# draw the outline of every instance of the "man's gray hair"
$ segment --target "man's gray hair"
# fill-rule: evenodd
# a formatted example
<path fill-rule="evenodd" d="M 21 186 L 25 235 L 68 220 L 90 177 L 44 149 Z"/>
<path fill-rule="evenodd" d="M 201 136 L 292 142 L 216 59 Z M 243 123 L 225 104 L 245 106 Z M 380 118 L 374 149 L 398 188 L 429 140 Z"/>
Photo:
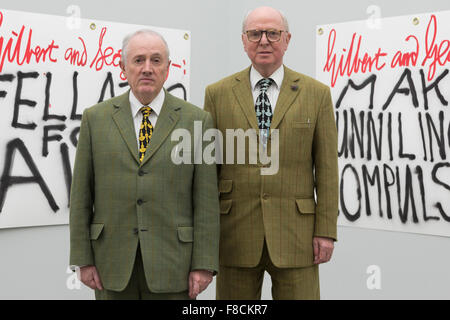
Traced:
<path fill-rule="evenodd" d="M 285 30 L 285 31 L 289 32 L 289 26 L 288 21 L 285 15 L 284 14 L 281 10 L 276 9 L 274 9 L 278 11 L 282 18 L 283 23 Z M 248 11 L 244 18 L 242 25 L 242 33 L 245 33 L 246 30 L 245 29 L 247 22 L 248 17 L 252 11 L 254 11 L 254 9 L 249 11 Z"/>
<path fill-rule="evenodd" d="M 170 54 L 168 45 L 163 36 L 157 32 L 149 29 L 140 29 L 135 32 L 128 35 L 124 38 L 122 44 L 121 59 L 124 64 L 125 64 L 126 60 L 127 48 L 129 41 L 135 36 L 142 34 L 150 35 L 159 37 L 162 41 L 164 44 L 166 51 L 167 58 L 169 61 Z"/>

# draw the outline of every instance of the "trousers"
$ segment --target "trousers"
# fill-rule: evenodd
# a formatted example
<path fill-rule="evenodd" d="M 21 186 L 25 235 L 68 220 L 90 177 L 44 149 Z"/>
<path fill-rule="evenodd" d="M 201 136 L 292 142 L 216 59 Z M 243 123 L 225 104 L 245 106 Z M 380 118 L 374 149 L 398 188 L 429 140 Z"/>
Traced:
<path fill-rule="evenodd" d="M 264 274 L 266 271 L 271 275 L 272 285 L 271 292 L 274 300 L 320 300 L 319 272 L 318 265 L 300 268 L 278 268 L 272 263 L 265 241 L 263 251 L 259 264 L 255 267 L 251 268 L 245 267 L 236 267 L 220 266 L 216 285 L 216 300 L 260 300 Z"/>
<path fill-rule="evenodd" d="M 189 300 L 188 291 L 177 293 L 155 293 L 150 291 L 147 285 L 144 270 L 143 260 L 141 254 L 140 245 L 138 245 L 135 261 L 131 277 L 127 286 L 124 290 L 119 292 L 110 290 L 95 290 L 95 296 L 96 300 Z"/>

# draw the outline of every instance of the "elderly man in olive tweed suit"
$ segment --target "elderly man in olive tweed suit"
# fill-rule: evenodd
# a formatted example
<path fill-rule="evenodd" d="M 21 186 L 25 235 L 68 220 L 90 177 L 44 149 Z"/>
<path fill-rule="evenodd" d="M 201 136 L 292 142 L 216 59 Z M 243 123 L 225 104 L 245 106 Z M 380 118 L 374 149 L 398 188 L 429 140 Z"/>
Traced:
<path fill-rule="evenodd" d="M 194 121 L 200 121 L 204 130 L 212 127 L 212 120 L 208 113 L 171 95 L 162 88 L 170 65 L 168 47 L 162 36 L 149 30 L 141 30 L 124 39 L 121 67 L 128 80 L 131 90 L 124 94 L 87 109 L 83 115 L 75 163 L 71 195 L 70 222 L 71 247 L 70 264 L 81 267 L 81 282 L 95 290 L 96 299 L 193 299 L 208 286 L 218 268 L 219 210 L 216 170 L 214 165 L 198 164 L 186 164 L 176 165 L 172 160 L 171 155 L 178 141 L 172 141 L 170 134 L 177 129 L 187 130 L 194 137 Z"/>
<path fill-rule="evenodd" d="M 264 163 L 254 164 L 222 164 L 219 171 L 219 184 L 221 215 L 220 264 L 216 287 L 218 299 L 260 299 L 264 272 L 268 271 L 272 280 L 272 294 L 274 299 L 319 299 L 319 284 L 318 265 L 330 260 L 336 238 L 338 200 L 337 134 L 330 92 L 328 87 L 283 65 L 283 57 L 291 38 L 285 17 L 278 10 L 268 7 L 254 9 L 244 20 L 242 38 L 244 49 L 252 62 L 252 66 L 207 87 L 205 97 L 205 110 L 210 111 L 216 126 L 224 134 L 229 129 L 255 130 L 261 138 L 268 130 L 278 130 L 279 144 L 279 171 L 271 175 L 261 175 Z M 267 143 L 267 150 L 271 150 L 271 140 L 257 139 L 263 143 Z M 233 150 L 226 150 L 222 153 L 225 160 Z"/>

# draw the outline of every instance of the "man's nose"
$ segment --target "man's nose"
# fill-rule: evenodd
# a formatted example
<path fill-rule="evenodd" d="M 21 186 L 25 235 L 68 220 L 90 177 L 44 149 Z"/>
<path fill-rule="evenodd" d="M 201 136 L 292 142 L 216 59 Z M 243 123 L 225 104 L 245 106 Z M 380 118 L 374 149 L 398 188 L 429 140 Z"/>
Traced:
<path fill-rule="evenodd" d="M 262 45 L 266 45 L 270 43 L 268 40 L 267 35 L 266 31 L 265 33 L 264 31 L 261 36 L 260 43 Z"/>
<path fill-rule="evenodd" d="M 151 73 L 153 69 L 152 63 L 151 63 L 150 59 L 148 60 L 146 60 L 143 66 L 143 70 L 142 71 L 147 73 Z"/>

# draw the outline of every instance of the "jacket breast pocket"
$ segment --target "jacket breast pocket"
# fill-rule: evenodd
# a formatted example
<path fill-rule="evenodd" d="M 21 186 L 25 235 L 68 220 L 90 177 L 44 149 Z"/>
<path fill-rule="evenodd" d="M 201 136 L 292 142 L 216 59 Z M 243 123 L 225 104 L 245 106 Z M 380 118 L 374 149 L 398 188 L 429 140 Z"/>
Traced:
<path fill-rule="evenodd" d="M 305 120 L 307 121 L 292 121 L 291 123 L 291 127 L 295 129 L 309 129 L 313 128 L 313 123 L 309 120 Z"/>
<path fill-rule="evenodd" d="M 289 130 L 287 139 L 288 138 L 290 142 L 295 148 L 294 154 L 296 158 L 294 161 L 300 161 L 311 157 L 313 141 L 314 138 L 315 124 L 312 119 L 304 119 L 300 121 L 291 121 L 290 126 L 291 130 Z"/>

